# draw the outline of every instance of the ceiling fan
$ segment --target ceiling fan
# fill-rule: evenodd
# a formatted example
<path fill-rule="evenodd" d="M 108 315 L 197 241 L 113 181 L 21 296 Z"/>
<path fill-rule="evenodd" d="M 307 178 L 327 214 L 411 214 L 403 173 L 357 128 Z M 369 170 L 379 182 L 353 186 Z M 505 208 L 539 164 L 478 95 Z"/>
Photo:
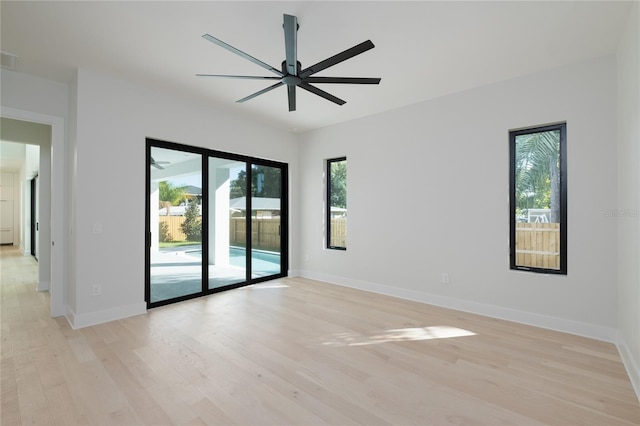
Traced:
<path fill-rule="evenodd" d="M 277 75 L 277 77 L 269 76 L 247 76 L 229 75 L 195 74 L 199 77 L 212 77 L 238 79 L 273 80 L 278 80 L 275 84 L 236 101 L 240 103 L 247 101 L 283 85 L 287 85 L 289 111 L 296 111 L 296 86 L 306 90 L 339 105 L 344 105 L 345 101 L 312 85 L 320 83 L 355 84 L 379 84 L 381 78 L 331 77 L 323 77 L 313 76 L 318 72 L 365 52 L 375 47 L 371 40 L 366 41 L 306 68 L 302 69 L 301 63 L 297 59 L 297 31 L 299 27 L 296 16 L 284 14 L 285 58 L 279 70 L 208 34 L 202 35 L 205 39 L 238 55 Z"/>
<path fill-rule="evenodd" d="M 161 164 L 170 164 L 170 162 L 168 161 L 156 161 L 152 156 L 150 159 L 150 164 L 151 166 L 161 170 L 164 170 L 164 167 L 161 166 Z"/>

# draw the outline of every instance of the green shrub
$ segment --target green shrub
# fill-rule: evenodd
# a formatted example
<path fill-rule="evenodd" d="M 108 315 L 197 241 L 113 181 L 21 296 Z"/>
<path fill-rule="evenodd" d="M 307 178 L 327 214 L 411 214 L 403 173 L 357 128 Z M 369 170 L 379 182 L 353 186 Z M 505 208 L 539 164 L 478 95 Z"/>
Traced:
<path fill-rule="evenodd" d="M 185 212 L 185 219 L 181 226 L 181 228 L 184 233 L 186 237 L 187 241 L 201 241 L 202 226 L 199 209 L 197 202 L 192 201 L 188 206 Z"/>
<path fill-rule="evenodd" d="M 171 242 L 174 240 L 173 239 L 169 231 L 169 228 L 166 222 L 161 222 L 159 225 L 159 241 L 162 242 Z"/>

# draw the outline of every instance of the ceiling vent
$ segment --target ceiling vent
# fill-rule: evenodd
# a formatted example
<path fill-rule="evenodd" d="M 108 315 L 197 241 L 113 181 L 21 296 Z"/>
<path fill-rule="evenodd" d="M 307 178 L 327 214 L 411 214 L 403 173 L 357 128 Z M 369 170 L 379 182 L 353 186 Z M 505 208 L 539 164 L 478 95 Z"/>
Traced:
<path fill-rule="evenodd" d="M 1 54 L 1 67 L 7 69 L 14 71 L 16 71 L 17 67 L 17 59 L 18 59 L 16 55 L 6 52 L 2 51 Z"/>

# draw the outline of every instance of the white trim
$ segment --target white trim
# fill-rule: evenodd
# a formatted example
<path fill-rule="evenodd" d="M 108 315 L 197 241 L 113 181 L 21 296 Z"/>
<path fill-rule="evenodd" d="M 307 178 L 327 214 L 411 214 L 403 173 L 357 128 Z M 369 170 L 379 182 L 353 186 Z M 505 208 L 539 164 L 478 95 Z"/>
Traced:
<path fill-rule="evenodd" d="M 638 399 L 640 402 L 640 367 L 637 360 L 632 355 L 621 333 L 618 332 L 616 343 L 615 343 L 632 385 Z"/>
<path fill-rule="evenodd" d="M 50 288 L 50 282 L 48 281 L 38 281 L 37 287 L 36 290 L 39 291 L 48 291 Z"/>
<path fill-rule="evenodd" d="M 57 243 L 50 249 L 50 283 L 49 287 L 50 295 L 50 316 L 57 317 L 65 314 L 65 297 L 64 278 L 66 274 L 66 224 L 64 210 L 66 195 L 64 178 L 65 170 L 65 117 L 49 115 L 2 106 L 0 115 L 4 117 L 50 125 L 52 127 L 51 144 L 52 153 L 51 178 L 51 241 Z"/>
<path fill-rule="evenodd" d="M 91 326 L 147 313 L 145 301 L 137 303 L 124 306 L 120 306 L 110 309 L 80 314 L 75 313 L 71 307 L 67 306 L 67 311 L 66 318 L 73 329 L 77 329 Z"/>
<path fill-rule="evenodd" d="M 67 321 L 72 328 L 74 328 L 73 325 L 75 322 L 75 313 L 72 308 L 68 305 L 66 307 L 65 319 L 66 317 Z"/>
<path fill-rule="evenodd" d="M 328 282 L 334 284 L 385 295 L 462 311 L 548 329 L 613 343 L 616 339 L 616 329 L 608 327 L 524 311 L 444 296 L 393 287 L 382 284 L 350 279 L 341 277 L 301 270 L 298 276 Z"/>

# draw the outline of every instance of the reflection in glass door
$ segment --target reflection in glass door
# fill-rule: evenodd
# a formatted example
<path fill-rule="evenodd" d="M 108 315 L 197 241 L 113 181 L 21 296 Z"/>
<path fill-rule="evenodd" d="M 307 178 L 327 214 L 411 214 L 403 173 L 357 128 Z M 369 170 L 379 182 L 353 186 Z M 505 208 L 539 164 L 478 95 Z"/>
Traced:
<path fill-rule="evenodd" d="M 251 168 L 251 274 L 252 279 L 281 273 L 281 262 L 281 193 L 282 177 L 280 167 L 253 164 Z"/>
<path fill-rule="evenodd" d="M 150 168 L 150 200 L 149 219 L 150 238 L 149 247 L 150 269 L 149 302 L 154 303 L 184 297 L 202 292 L 202 158 L 200 154 L 155 147 L 151 147 Z"/>
<path fill-rule="evenodd" d="M 208 288 L 213 289 L 228 286 L 246 281 L 246 197 L 243 196 L 246 185 L 246 163 L 238 161 L 215 157 L 209 157 L 209 164 L 209 264 L 209 277 Z"/>

